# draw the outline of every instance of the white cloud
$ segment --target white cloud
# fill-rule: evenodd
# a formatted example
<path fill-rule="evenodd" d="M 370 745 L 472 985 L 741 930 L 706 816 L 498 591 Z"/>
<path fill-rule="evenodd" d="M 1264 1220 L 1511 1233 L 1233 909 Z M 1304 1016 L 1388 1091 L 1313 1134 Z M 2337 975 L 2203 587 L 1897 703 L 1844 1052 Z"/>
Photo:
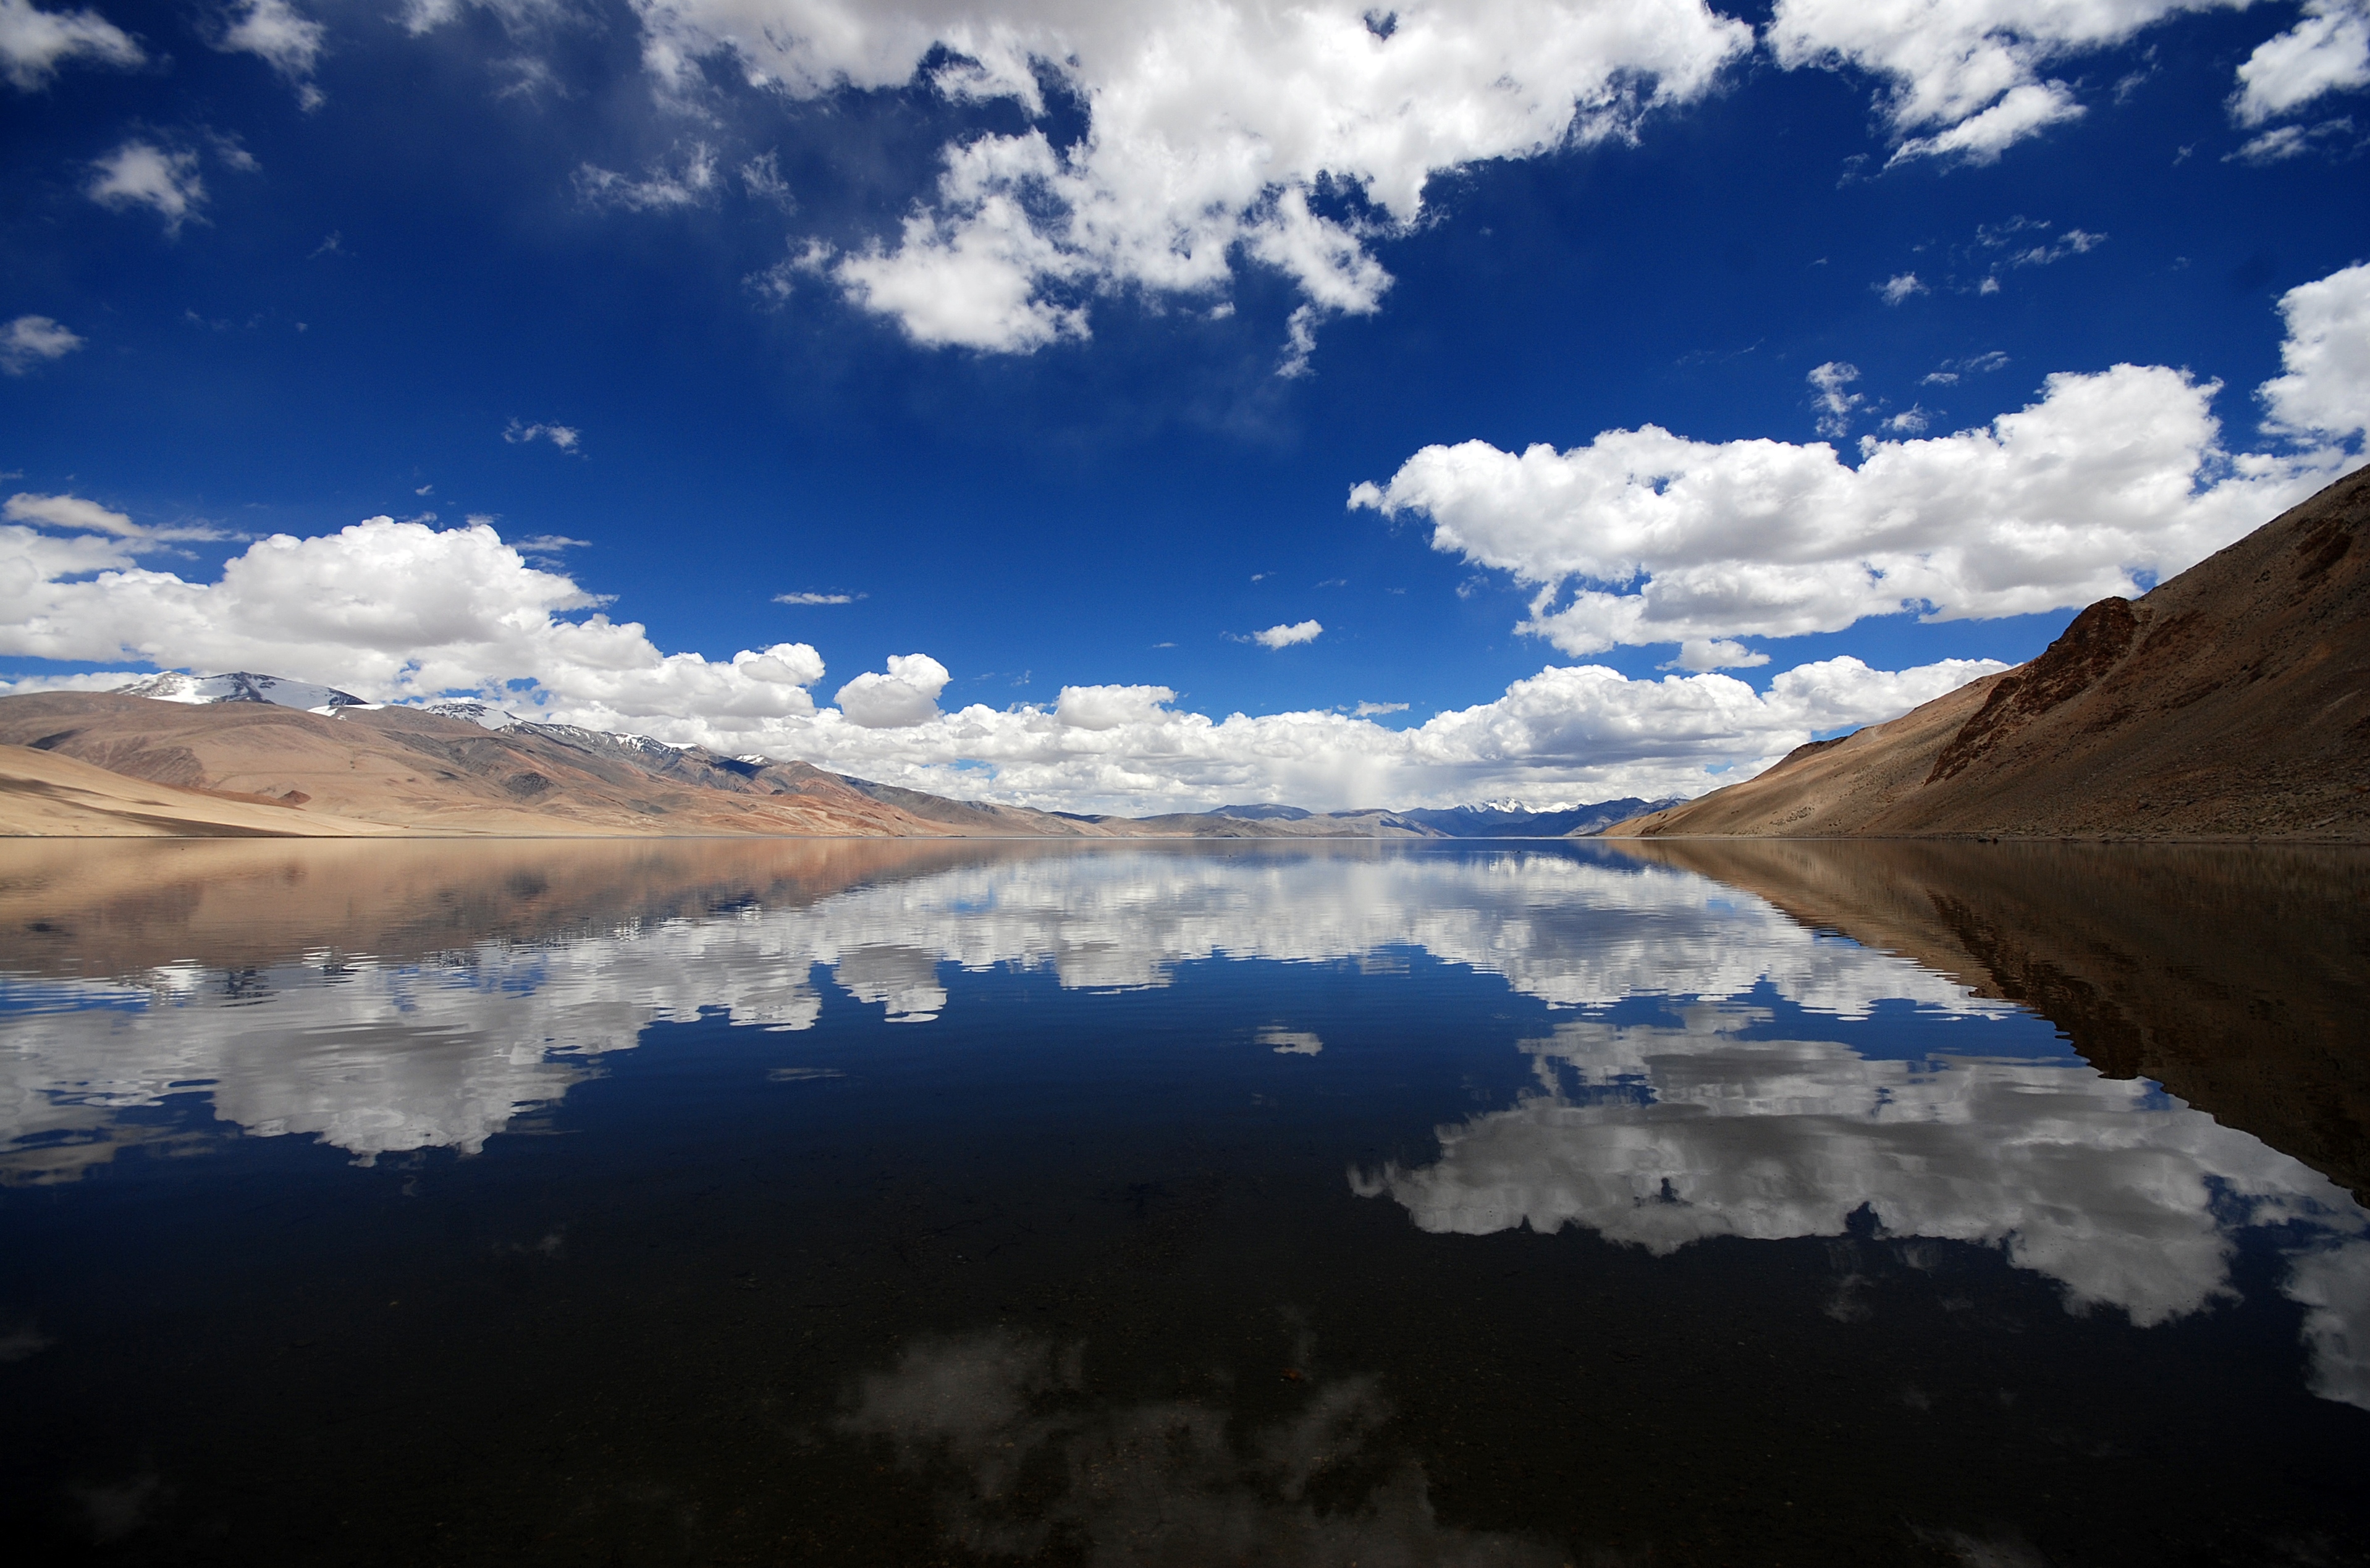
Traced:
<path fill-rule="evenodd" d="M 2013 144 L 2084 112 L 2068 84 L 2044 75 L 2056 63 L 2125 41 L 2150 26 L 2180 12 L 2245 5 L 2245 0 L 1779 0 L 1764 38 L 1780 63 L 1790 68 L 1853 66 L 1882 78 L 1889 86 L 1881 105 L 1899 142 L 1893 161 L 1928 156 L 1989 162 Z"/>
<path fill-rule="evenodd" d="M 2296 25 L 2261 44 L 2238 69 L 2238 90 L 2231 103 L 2233 118 L 2250 127 L 2301 107 L 2327 93 L 2358 89 L 2370 84 L 2370 8 L 2360 0 L 2306 0 L 2303 17 Z"/>
<path fill-rule="evenodd" d="M 127 68 L 144 63 L 144 53 L 132 38 L 90 9 L 63 12 L 42 11 L 25 0 L 0 0 L 0 69 L 19 90 L 34 91 L 45 86 L 62 63 L 83 58 Z"/>
<path fill-rule="evenodd" d="M 1979 114 L 1930 135 L 1907 138 L 1897 146 L 1889 163 L 1897 163 L 1919 157 L 1962 157 L 1970 163 L 1995 162 L 2008 147 L 2054 124 L 2079 118 L 2085 111 L 2064 83 L 2054 82 L 2018 86 Z"/>
<path fill-rule="evenodd" d="M 577 453 L 581 445 L 581 431 L 577 428 L 557 423 L 527 423 L 512 419 L 502 432 L 503 441 L 510 444 L 526 444 L 543 439 L 563 452 Z"/>
<path fill-rule="evenodd" d="M 1849 393 L 1845 389 L 1860 375 L 1857 366 L 1842 362 L 1826 362 L 1813 368 L 1805 376 L 1815 391 L 1815 403 L 1820 411 L 1816 425 L 1821 433 L 1837 438 L 1848 432 L 1852 412 L 1865 400 L 1861 396 Z"/>
<path fill-rule="evenodd" d="M 1525 629 L 1578 656 L 1618 645 L 1838 630 L 1863 617 L 1916 609 L 1937 620 L 2060 609 L 2139 590 L 2138 574 L 2174 574 L 2297 502 L 2351 461 L 2334 448 L 2284 455 L 2226 454 L 2210 404 L 2219 386 L 2169 368 L 2123 365 L 2098 373 L 2050 375 L 2040 400 L 1982 427 L 1920 440 L 1862 439 L 1856 468 L 1825 444 L 1691 442 L 1653 426 L 1607 432 L 1566 452 L 1537 444 L 1518 455 L 1476 442 L 1423 448 L 1384 486 L 1360 484 L 1351 504 L 1431 517 L 1433 546 L 1538 588 Z M 2290 374 L 2264 388 L 2283 432 L 2342 434 L 2362 426 L 2364 269 L 2353 268 L 2285 297 Z M 1831 363 L 1812 373 L 1832 434 L 1848 416 L 1850 367 Z"/>
<path fill-rule="evenodd" d="M 2222 161 L 2266 165 L 2325 151 L 2334 152 L 2354 142 L 2354 125 L 2351 117 L 2338 117 L 2308 126 L 2292 124 L 2274 127 L 2256 135 L 2225 156 Z"/>
<path fill-rule="evenodd" d="M 261 58 L 297 90 L 300 104 L 307 110 L 317 109 L 326 99 L 313 80 L 326 36 L 324 27 L 305 17 L 286 0 L 234 0 L 231 22 L 213 45 L 224 52 L 247 52 Z"/>
<path fill-rule="evenodd" d="M 533 569 L 487 525 L 444 531 L 377 517 L 321 537 L 270 536 L 230 559 L 212 584 L 138 567 L 108 520 L 121 515 L 54 506 L 61 498 L 32 497 L 9 515 L 106 530 L 61 539 L 13 521 L 0 532 L 0 648 L 14 655 L 90 662 L 132 659 L 165 667 L 255 671 L 324 681 L 381 700 L 480 693 L 513 709 L 627 730 L 688 715 L 710 735 L 813 710 L 806 687 L 822 679 L 823 662 L 810 646 L 788 643 L 712 663 L 695 653 L 661 654 L 638 623 L 615 623 L 592 610 L 603 602 L 561 574 Z"/>
<path fill-rule="evenodd" d="M 49 317 L 30 314 L 17 317 L 0 329 L 0 372 L 18 376 L 40 363 L 57 359 L 83 347 L 86 340 Z"/>
<path fill-rule="evenodd" d="M 1884 303 L 1889 306 L 1898 306 L 1912 296 L 1928 292 L 1925 284 L 1921 282 L 1915 272 L 1904 272 L 1893 276 L 1881 284 L 1873 285 Z"/>
<path fill-rule="evenodd" d="M 954 98 L 1013 100 L 1033 116 L 1046 107 L 1038 71 L 1056 71 L 1091 118 L 1085 139 L 1058 150 L 1035 128 L 948 145 L 939 186 L 899 230 L 841 257 L 831 274 L 854 303 L 893 317 L 918 342 L 1018 352 L 1087 333 L 1087 299 L 1112 288 L 1212 297 L 1225 290 L 1237 254 L 1284 273 L 1304 297 L 1286 370 L 1303 365 L 1317 315 L 1374 311 L 1389 279 L 1366 248 L 1373 236 L 1415 222 L 1432 175 L 1481 159 L 1529 156 L 1570 144 L 1628 135 L 1649 110 L 1701 97 L 1724 65 L 1751 50 L 1751 29 L 1694 0 L 1498 0 L 1398 6 L 1388 37 L 1368 25 L 1361 0 L 1285 6 L 1263 0 L 1156 0 L 1119 6 L 1090 0 L 1011 0 L 992 8 L 949 0 L 639 0 L 646 63 L 665 93 L 698 92 L 701 61 L 725 59 L 745 78 L 795 98 L 903 86 L 938 45 L 933 85 Z M 1363 192 L 1373 222 L 1315 211 L 1309 200 L 1327 178 Z"/>
<path fill-rule="evenodd" d="M 125 548 L 180 541 L 212 541 L 232 537 L 227 533 L 207 525 L 144 525 L 97 502 L 73 495 L 42 495 L 21 491 L 8 498 L 0 513 L 8 522 L 29 523 L 72 533 L 106 535 L 125 542 Z"/>
<path fill-rule="evenodd" d="M 1896 714 L 2001 666 L 1987 661 L 1953 661 L 1893 674 L 1847 658 L 1798 667 L 1776 676 L 1766 694 L 1720 674 L 1634 681 L 1603 666 L 1545 669 L 1492 701 L 1440 714 L 1420 726 L 1395 731 L 1367 720 L 1323 710 L 1214 719 L 1170 709 L 1168 687 L 1064 687 L 1052 713 L 1033 705 L 1001 710 L 976 705 L 896 730 L 865 728 L 827 709 L 810 722 L 778 725 L 743 747 L 935 792 L 1064 810 L 1140 813 L 1205 808 L 1223 801 L 1271 800 L 1326 810 L 1367 805 L 1450 804 L 1499 794 L 1586 799 L 1695 793 L 1766 766 L 1818 732 L 1851 727 Z"/>
<path fill-rule="evenodd" d="M 587 162 L 581 165 L 572 179 L 581 199 L 590 205 L 619 207 L 636 211 L 662 211 L 701 204 L 711 199 L 718 183 L 718 157 L 708 144 L 695 141 L 688 151 L 679 153 L 673 167 L 653 163 L 645 178 L 638 180 Z"/>
<path fill-rule="evenodd" d="M 2364 262 L 2287 291 L 2279 304 L 2288 329 L 2281 350 L 2285 374 L 2263 385 L 2260 394 L 2271 412 L 2271 429 L 2294 436 L 2349 442 L 2363 435 L 2370 419 L 2370 264 Z"/>
<path fill-rule="evenodd" d="M 185 220 L 201 219 L 198 209 L 206 199 L 206 190 L 197 167 L 197 155 L 187 150 L 167 150 L 135 136 L 94 165 L 95 177 L 86 190 L 91 200 L 116 210 L 145 205 L 160 214 L 167 235 L 176 235 Z"/>
<path fill-rule="evenodd" d="M 1361 701 L 1351 710 L 1353 718 L 1369 718 L 1409 710 L 1409 704 L 1403 702 L 1383 702 Z"/>
<path fill-rule="evenodd" d="M 8 521 L 43 524 L 68 531 L 110 535 L 121 537 L 135 537 L 144 531 L 129 516 L 86 499 L 71 495 L 39 495 L 21 491 L 6 500 L 4 514 Z"/>
<path fill-rule="evenodd" d="M 0 692 L 12 695 L 51 691 L 114 692 L 130 684 L 151 678 L 154 672 L 101 671 L 69 674 L 34 674 L 0 678 Z"/>
<path fill-rule="evenodd" d="M 866 729 L 891 730 L 915 727 L 941 717 L 935 702 L 951 677 L 948 669 L 926 654 L 891 655 L 886 674 L 866 672 L 840 688 L 834 698 L 847 722 Z"/>
<path fill-rule="evenodd" d="M 1323 626 L 1313 618 L 1299 623 L 1276 625 L 1251 634 L 1251 640 L 1271 650 L 1279 650 L 1293 645 L 1314 641 L 1322 634 Z"/>
<path fill-rule="evenodd" d="M 1662 667 L 1704 672 L 1728 668 L 1760 667 L 1771 663 L 1767 653 L 1754 651 L 1737 640 L 1715 639 L 1692 639 L 1683 641 L 1677 657 Z"/>
<path fill-rule="evenodd" d="M 1765 693 L 1720 674 L 1634 681 L 1605 667 L 1547 668 L 1489 701 L 1400 731 L 1331 711 L 1213 718 L 1173 710 L 1168 686 L 1064 686 L 1053 707 L 938 709 L 949 674 L 926 654 L 901 655 L 840 688 L 837 708 L 817 710 L 809 693 L 825 668 L 811 646 L 788 643 L 712 663 L 696 653 L 662 654 L 638 623 L 611 621 L 569 575 L 532 566 L 487 525 L 444 531 L 377 517 L 323 537 L 258 540 L 207 583 L 137 567 L 125 517 L 78 499 L 23 496 L 0 528 L 0 655 L 207 670 L 247 669 L 330 684 L 381 701 L 471 695 L 529 716 L 812 763 L 941 793 L 1063 809 L 1141 812 L 1203 808 L 1224 800 L 1282 800 L 1317 807 L 1453 802 L 1500 794 L 1587 799 L 1693 793 L 1774 760 L 1814 733 L 1888 718 L 2000 666 L 1958 660 L 1894 674 L 1840 658 L 1781 673 Z"/>
<path fill-rule="evenodd" d="M 739 170 L 744 185 L 752 196 L 772 202 L 786 208 L 794 208 L 796 203 L 788 183 L 780 174 L 777 152 L 771 150 L 745 161 Z"/>
<path fill-rule="evenodd" d="M 1174 716 L 1162 710 L 1177 698 L 1174 690 L 1163 686 L 1101 686 L 1064 687 L 1059 694 L 1053 717 L 1061 726 L 1102 732 L 1131 724 L 1157 724 Z"/>
<path fill-rule="evenodd" d="M 866 595 L 843 593 L 832 593 L 804 591 L 775 594 L 772 602 L 794 606 L 815 606 L 842 605 L 853 603 Z"/>

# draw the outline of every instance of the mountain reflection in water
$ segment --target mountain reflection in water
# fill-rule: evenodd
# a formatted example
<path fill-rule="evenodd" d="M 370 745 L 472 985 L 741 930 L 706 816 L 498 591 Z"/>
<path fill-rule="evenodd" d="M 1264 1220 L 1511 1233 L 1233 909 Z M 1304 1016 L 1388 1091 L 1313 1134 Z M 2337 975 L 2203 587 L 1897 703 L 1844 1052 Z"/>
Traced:
<path fill-rule="evenodd" d="M 434 1352 L 377 1343 L 395 1323 L 257 1332 L 297 1343 L 357 1333 L 375 1346 L 340 1379 L 407 1378 L 543 1293 L 566 1293 L 585 1377 L 656 1315 L 710 1340 L 667 1340 L 683 1386 L 734 1383 L 735 1335 L 798 1344 L 800 1416 L 764 1416 L 780 1467 L 830 1478 L 859 1450 L 908 1523 L 964 1561 L 1555 1562 L 1582 1551 L 1774 1561 L 1787 1534 L 1872 1559 L 2160 1561 L 2075 1501 L 1899 1497 L 1760 1495 L 1781 1438 L 1736 1412 L 1663 1413 L 1661 1437 L 1621 1439 L 1619 1366 L 1548 1401 L 1552 1431 L 1461 1428 L 1455 1377 L 1498 1378 L 1516 1362 L 1448 1372 L 1433 1325 L 1489 1311 L 1594 1343 L 1615 1276 L 1702 1367 L 1775 1333 L 1807 1367 L 1831 1334 L 1879 1334 L 1918 1290 L 1948 1323 L 2020 1324 L 1986 1359 L 1892 1386 L 1893 1422 L 1933 1407 L 1932 1383 L 2115 1376 L 2014 1369 L 2103 1333 L 2191 1368 L 2210 1333 L 2248 1336 L 2198 1387 L 2293 1435 L 2310 1408 L 2319 1459 L 2341 1471 L 2370 1457 L 2370 859 L 2345 851 L 1898 845 L 1095 846 L 664 841 L 655 843 L 22 845 L 0 852 L 0 1240 L 50 1286 L 0 1284 L 1 1377 L 77 1400 L 93 1354 L 184 1366 L 91 1341 L 92 1277 L 143 1279 L 131 1237 L 150 1222 L 221 1260 L 264 1244 L 252 1289 L 450 1297 Z M 217 1505 L 164 1415 L 138 1441 L 30 1461 L 13 1522 L 109 1551 L 176 1556 Z M 1579 1521 L 1503 1500 L 1474 1463 L 1582 1492 L 1616 1459 L 1542 1459 L 1597 1441 L 1692 1446 L 1735 1508 L 1794 1508 L 1749 1526 L 1638 1491 Z M 739 1297 L 731 1314 L 652 1264 L 692 1222 L 640 1207 L 696 1173 Z M 222 1205 L 287 1190 L 347 1220 L 336 1253 L 279 1255 Z M 513 1232 L 456 1251 L 385 1205 L 431 1189 L 473 1194 L 444 1223 L 500 1208 Z M 2341 1541 L 2361 1509 L 2314 1493 L 2297 1531 Z M 419 1502 L 362 1511 L 430 1556 Z M 672 1515 L 616 1550 L 662 1559 L 692 1527 Z M 515 1553 L 567 1555 L 614 1499 Z M 1504 1284 L 1467 1288 L 1453 1250 L 1486 1246 Z M 2024 1409 L 2008 1386 L 1946 1454 Z M 2054 1300 L 2055 1330 L 1999 1303 L 2031 1287 Z M 777 1506 L 822 1521 L 846 1477 Z M 803 1551 L 870 1560 L 814 1523 Z M 1570 1276 L 1524 1306 L 1532 1268 Z M 442 1517 L 453 1482 L 413 1478 Z"/>

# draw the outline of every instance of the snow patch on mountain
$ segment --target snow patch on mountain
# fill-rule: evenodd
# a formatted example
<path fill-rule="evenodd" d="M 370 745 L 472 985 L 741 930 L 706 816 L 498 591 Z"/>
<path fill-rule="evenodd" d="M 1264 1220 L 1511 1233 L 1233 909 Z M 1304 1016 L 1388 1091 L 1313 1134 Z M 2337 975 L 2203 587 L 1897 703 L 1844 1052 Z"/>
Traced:
<path fill-rule="evenodd" d="M 324 712 L 337 708 L 374 708 L 379 706 L 339 688 L 247 672 L 204 676 L 168 672 L 118 688 L 118 694 L 192 705 L 235 702 L 255 702 Z"/>

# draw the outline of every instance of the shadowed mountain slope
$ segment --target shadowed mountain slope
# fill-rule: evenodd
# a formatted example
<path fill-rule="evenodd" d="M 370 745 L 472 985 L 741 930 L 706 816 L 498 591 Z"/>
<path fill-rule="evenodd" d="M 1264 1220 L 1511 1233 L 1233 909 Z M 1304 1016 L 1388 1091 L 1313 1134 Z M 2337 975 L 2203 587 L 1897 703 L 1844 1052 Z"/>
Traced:
<path fill-rule="evenodd" d="M 1965 686 L 1885 724 L 1801 748 L 1758 778 L 1615 826 L 1609 836 L 1898 836 L 2370 837 L 2370 468 L 2351 475 L 2241 540 L 2134 601 L 2110 597 L 2088 606 L 2037 660 Z"/>
<path fill-rule="evenodd" d="M 1627 842 L 1624 852 L 1708 876 L 1761 896 L 1801 923 L 1910 958 L 1985 995 L 2019 1002 L 2049 1020 L 2091 1064 L 2111 1078 L 2152 1079 L 2181 1100 L 2302 1159 L 2370 1203 L 2370 1055 L 2355 1045 L 2370 1007 L 2370 852 L 2352 846 L 1879 843 L 1675 840 Z"/>

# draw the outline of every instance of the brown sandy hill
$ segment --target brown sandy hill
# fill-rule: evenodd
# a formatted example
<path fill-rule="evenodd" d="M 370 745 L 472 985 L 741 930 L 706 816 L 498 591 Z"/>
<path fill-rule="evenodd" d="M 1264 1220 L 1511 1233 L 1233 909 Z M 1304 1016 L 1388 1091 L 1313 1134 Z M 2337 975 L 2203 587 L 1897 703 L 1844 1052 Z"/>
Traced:
<path fill-rule="evenodd" d="M 0 745 L 0 833 L 34 836 L 92 837 L 208 836 L 213 837 L 383 836 L 401 834 L 401 829 L 359 820 L 300 812 L 284 802 L 266 798 L 182 789 L 126 776 L 50 752 L 15 745 Z"/>
<path fill-rule="evenodd" d="M 2370 468 L 2350 475 L 2241 540 L 2134 601 L 2110 597 L 2088 607 L 2041 657 L 1844 739 L 1802 747 L 1757 778 L 1607 829 L 1608 836 L 1933 836 L 2370 838 Z"/>
<path fill-rule="evenodd" d="M 427 833 L 540 836 L 670 834 L 945 836 L 961 829 L 924 820 L 874 799 L 834 776 L 800 764 L 758 766 L 592 732 L 487 731 L 470 722 L 404 709 L 341 709 L 334 717 L 254 702 L 188 706 L 114 694 L 47 693 L 0 698 L 0 745 L 71 760 L 132 780 L 242 801 L 270 816 L 239 825 L 296 834 L 408 828 Z M 40 817 L 26 814 L 23 790 L 0 791 L 0 826 L 16 833 L 55 833 L 68 807 L 51 800 Z M 180 832 L 213 833 L 210 813 L 190 805 Z M 2 779 L 20 753 L 0 750 Z"/>
<path fill-rule="evenodd" d="M 2370 1204 L 2370 1056 L 2357 1047 L 2370 994 L 2370 853 L 2353 846 L 2123 845 L 1697 840 L 1629 840 L 1625 852 L 1706 875 L 1764 897 L 1801 923 L 1908 957 L 1985 995 L 2019 1002 L 2051 1020 L 2093 1066 L 2111 1078 L 2154 1079 L 2177 1097 L 2309 1164 Z"/>

